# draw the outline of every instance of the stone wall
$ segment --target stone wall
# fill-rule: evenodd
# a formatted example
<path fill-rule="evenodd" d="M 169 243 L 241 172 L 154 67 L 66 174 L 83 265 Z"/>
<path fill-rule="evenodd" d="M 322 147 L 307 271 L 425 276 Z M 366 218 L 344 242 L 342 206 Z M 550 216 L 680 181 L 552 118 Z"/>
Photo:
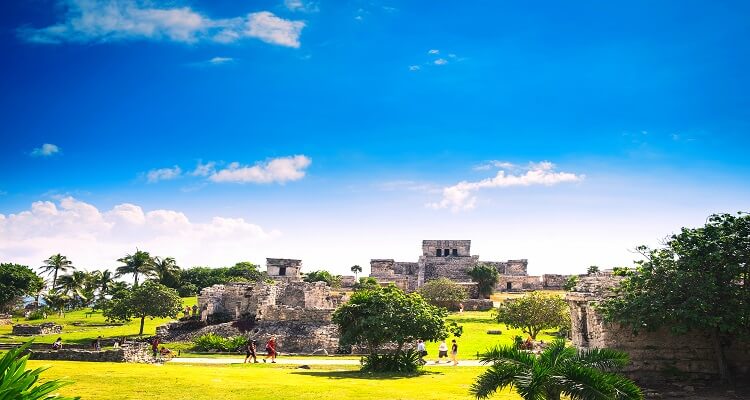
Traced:
<path fill-rule="evenodd" d="M 96 362 L 127 362 L 150 363 L 155 361 L 151 355 L 149 349 L 149 345 L 146 343 L 135 342 L 126 344 L 120 348 L 97 351 L 93 350 L 85 350 L 65 347 L 59 350 L 43 350 L 35 349 L 29 350 L 30 359 L 35 360 L 79 361 Z"/>
<path fill-rule="evenodd" d="M 630 328 L 617 324 L 605 322 L 595 305 L 612 294 L 610 290 L 622 278 L 605 274 L 582 277 L 578 285 L 565 296 L 570 307 L 572 326 L 571 334 L 574 345 L 580 348 L 612 348 L 628 353 L 632 363 L 624 370 L 627 374 L 642 384 L 662 383 L 666 381 L 702 381 L 716 379 L 718 372 L 714 351 L 707 333 L 694 331 L 683 335 L 674 335 L 666 328 L 655 331 L 644 331 L 634 334 Z M 730 368 L 741 376 L 750 377 L 750 343 L 743 343 L 735 341 L 726 353 Z"/>
<path fill-rule="evenodd" d="M 467 257 L 471 256 L 470 250 L 471 244 L 471 240 L 423 240 L 422 245 L 422 255 L 428 257 L 433 257 L 438 256 L 438 248 L 440 251 L 440 256 L 445 256 L 449 255 Z M 446 250 L 448 250 L 448 254 L 446 254 Z"/>
<path fill-rule="evenodd" d="M 62 326 L 60 325 L 49 322 L 45 323 L 39 324 L 17 324 L 12 326 L 12 334 L 15 335 L 29 336 L 32 335 L 40 335 L 60 333 L 62 330 Z"/>
<path fill-rule="evenodd" d="M 293 259 L 287 259 L 267 258 L 266 261 L 267 274 L 272 278 L 276 280 L 297 281 L 301 280 L 301 260 Z"/>
<path fill-rule="evenodd" d="M 571 275 L 549 274 L 542 274 L 542 285 L 544 289 L 557 290 L 562 290 L 567 281 Z"/>
<path fill-rule="evenodd" d="M 493 301 L 489 299 L 468 299 L 462 302 L 465 311 L 486 311 L 492 309 L 494 305 Z"/>

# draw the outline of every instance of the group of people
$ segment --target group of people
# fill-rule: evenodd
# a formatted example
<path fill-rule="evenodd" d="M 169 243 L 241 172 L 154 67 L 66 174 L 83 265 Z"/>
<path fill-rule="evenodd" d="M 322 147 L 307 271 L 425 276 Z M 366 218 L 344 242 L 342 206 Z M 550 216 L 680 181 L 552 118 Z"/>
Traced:
<path fill-rule="evenodd" d="M 267 355 L 263 359 L 264 364 L 269 358 L 271 361 L 271 363 L 276 363 L 277 352 L 276 349 L 276 336 L 272 336 L 266 343 L 265 350 Z M 248 363 L 251 357 L 254 363 L 258 363 L 256 354 L 257 348 L 257 341 L 251 340 L 246 343 L 245 349 L 246 357 L 243 363 Z"/>
<path fill-rule="evenodd" d="M 198 309 L 197 305 L 193 305 L 192 308 L 190 306 L 186 306 L 185 309 L 182 310 L 184 319 L 185 318 L 187 318 L 191 316 L 191 309 L 192 311 L 192 316 L 195 317 L 198 315 Z"/>
<path fill-rule="evenodd" d="M 416 350 L 419 355 L 420 362 L 423 366 L 427 361 L 423 358 L 429 354 L 426 350 L 426 345 L 423 340 L 419 339 L 417 342 L 417 346 Z M 435 362 L 435 364 L 441 363 L 442 359 L 448 357 L 448 353 L 449 349 L 447 344 L 445 340 L 442 340 L 438 348 L 438 358 Z M 454 366 L 458 365 L 457 355 L 458 353 L 458 347 L 457 343 L 455 339 L 453 339 L 451 344 L 450 351 L 450 361 L 446 362 L 452 362 Z"/>

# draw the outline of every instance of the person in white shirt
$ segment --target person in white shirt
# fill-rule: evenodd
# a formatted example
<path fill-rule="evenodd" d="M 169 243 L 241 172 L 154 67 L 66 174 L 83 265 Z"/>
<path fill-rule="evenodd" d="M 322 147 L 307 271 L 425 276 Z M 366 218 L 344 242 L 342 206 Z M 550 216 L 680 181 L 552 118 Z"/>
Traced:
<path fill-rule="evenodd" d="M 425 344 L 420 338 L 417 343 L 417 351 L 419 355 L 420 362 L 425 365 L 426 361 L 424 359 L 424 357 L 427 353 Z"/>
<path fill-rule="evenodd" d="M 448 356 L 448 347 L 445 340 L 442 340 L 439 346 L 438 351 L 439 351 L 438 358 L 435 363 L 437 364 L 441 362 L 442 358 L 447 358 Z"/>

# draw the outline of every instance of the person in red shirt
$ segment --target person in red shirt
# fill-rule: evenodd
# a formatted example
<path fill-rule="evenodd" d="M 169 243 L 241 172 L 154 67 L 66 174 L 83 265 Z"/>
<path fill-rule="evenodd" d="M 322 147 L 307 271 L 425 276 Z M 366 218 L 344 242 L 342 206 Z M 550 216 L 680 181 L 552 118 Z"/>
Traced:
<path fill-rule="evenodd" d="M 277 354 L 276 349 L 276 338 L 275 336 L 271 336 L 271 337 L 267 342 L 266 347 L 267 356 L 263 359 L 264 364 L 268 358 L 270 358 L 272 363 L 276 363 L 275 359 L 276 359 Z"/>

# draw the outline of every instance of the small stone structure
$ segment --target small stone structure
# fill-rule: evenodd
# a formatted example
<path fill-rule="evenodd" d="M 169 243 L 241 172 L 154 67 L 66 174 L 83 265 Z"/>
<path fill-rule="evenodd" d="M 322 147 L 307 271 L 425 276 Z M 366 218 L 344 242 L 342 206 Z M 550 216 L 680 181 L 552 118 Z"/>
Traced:
<path fill-rule="evenodd" d="M 13 325 L 12 330 L 13 335 L 29 336 L 34 335 L 40 335 L 60 333 L 62 330 L 62 326 L 54 323 L 48 322 L 49 323 L 35 324 L 17 324 Z"/>
<path fill-rule="evenodd" d="M 468 271 L 478 264 L 484 264 L 495 268 L 500 275 L 497 290 L 502 291 L 512 291 L 546 289 L 561 289 L 569 275 L 553 275 L 531 276 L 527 275 L 528 260 L 524 259 L 503 261 L 480 261 L 478 255 L 471 255 L 471 240 L 422 240 L 422 253 L 417 262 L 402 262 L 391 259 L 371 259 L 371 275 L 382 284 L 392 283 L 406 291 L 415 291 L 428 281 L 440 278 L 447 278 L 457 282 L 471 282 Z"/>
<path fill-rule="evenodd" d="M 43 350 L 33 349 L 29 350 L 30 359 L 35 360 L 79 361 L 96 362 L 123 362 L 152 363 L 156 361 L 151 355 L 148 343 L 139 342 L 125 343 L 121 348 L 117 348 L 98 351 L 64 347 L 59 350 Z"/>
<path fill-rule="evenodd" d="M 706 333 L 696 331 L 681 335 L 673 335 L 666 327 L 656 331 L 641 331 L 636 335 L 626 326 L 605 322 L 596 308 L 596 304 L 605 299 L 614 295 L 611 290 L 622 278 L 606 272 L 581 277 L 575 288 L 565 298 L 570 307 L 572 326 L 571 334 L 574 345 L 580 348 L 610 348 L 620 350 L 629 354 L 632 363 L 623 371 L 641 384 L 659 384 L 668 381 L 707 381 L 717 378 L 718 369 L 710 339 Z M 750 343 L 743 343 L 736 341 L 725 351 L 729 366 L 737 375 L 750 377 Z"/>
<path fill-rule="evenodd" d="M 293 259 L 287 259 L 267 258 L 266 261 L 267 274 L 274 280 L 294 281 L 301 281 L 301 260 Z"/>

